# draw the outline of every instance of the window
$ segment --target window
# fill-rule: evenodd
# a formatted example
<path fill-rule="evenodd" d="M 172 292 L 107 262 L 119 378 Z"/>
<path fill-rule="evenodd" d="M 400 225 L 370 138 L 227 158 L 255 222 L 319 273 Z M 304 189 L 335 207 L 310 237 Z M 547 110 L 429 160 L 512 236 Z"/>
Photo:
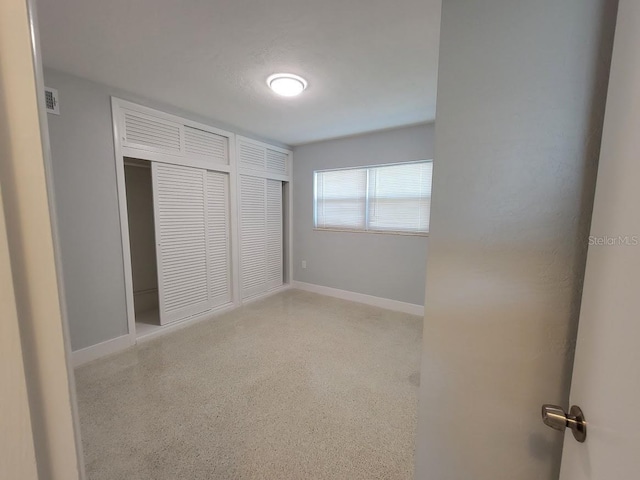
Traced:
<path fill-rule="evenodd" d="M 423 161 L 408 163 L 334 170 L 314 171 L 314 228 L 321 229 L 346 230 L 424 234 L 429 231 L 429 221 L 431 197 L 432 169 L 432 161 Z"/>

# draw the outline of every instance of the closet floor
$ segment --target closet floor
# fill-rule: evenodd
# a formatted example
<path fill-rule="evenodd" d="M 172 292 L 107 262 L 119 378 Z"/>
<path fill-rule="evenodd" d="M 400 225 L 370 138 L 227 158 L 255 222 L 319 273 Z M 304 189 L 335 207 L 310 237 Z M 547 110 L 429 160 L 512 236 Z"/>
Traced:
<path fill-rule="evenodd" d="M 136 333 L 137 337 L 139 337 L 147 335 L 162 328 L 159 322 L 159 309 L 153 309 L 142 312 L 136 314 Z"/>
<path fill-rule="evenodd" d="M 412 479 L 422 322 L 422 318 L 301 291 L 290 290 L 150 341 L 113 356 L 92 362 L 75 370 L 86 469 L 89 480 L 268 479 Z"/>

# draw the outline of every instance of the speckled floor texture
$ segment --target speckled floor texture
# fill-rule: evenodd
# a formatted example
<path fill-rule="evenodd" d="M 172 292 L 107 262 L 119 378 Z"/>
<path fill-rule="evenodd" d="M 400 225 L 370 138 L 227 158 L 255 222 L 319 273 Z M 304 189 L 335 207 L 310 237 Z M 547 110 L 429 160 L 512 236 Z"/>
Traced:
<path fill-rule="evenodd" d="M 290 290 L 119 353 L 76 369 L 76 379 L 87 474 L 90 480 L 309 479 L 412 479 L 422 318 L 301 291 Z"/>

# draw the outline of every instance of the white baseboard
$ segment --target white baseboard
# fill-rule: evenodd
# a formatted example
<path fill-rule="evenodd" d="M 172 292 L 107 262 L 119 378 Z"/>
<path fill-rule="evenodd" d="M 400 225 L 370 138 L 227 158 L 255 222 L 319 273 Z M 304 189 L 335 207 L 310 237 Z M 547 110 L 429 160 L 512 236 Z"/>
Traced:
<path fill-rule="evenodd" d="M 142 335 L 128 334 L 91 346 L 72 352 L 72 364 L 74 368 L 97 359 L 120 351 L 139 343 L 144 342 L 165 334 L 171 333 L 186 327 L 236 309 L 241 305 L 230 303 L 198 315 L 173 323 L 165 325 Z M 267 292 L 256 295 L 242 301 L 242 305 L 257 301 L 287 290 L 291 288 L 291 284 L 285 284 Z M 150 292 L 141 292 L 145 294 Z"/>
<path fill-rule="evenodd" d="M 72 352 L 72 364 L 74 368 L 107 355 L 113 354 L 132 346 L 135 344 L 135 335 L 127 334 L 122 336 L 112 339 L 78 350 Z"/>
<path fill-rule="evenodd" d="M 72 352 L 72 364 L 74 368 L 97 359 L 123 350 L 134 345 L 139 342 L 143 342 L 162 335 L 167 334 L 238 308 L 236 304 L 229 304 L 204 314 L 192 317 L 179 322 L 161 327 L 142 336 L 136 338 L 135 334 L 128 334 L 91 346 Z M 244 300 L 241 304 L 245 305 L 268 297 L 292 288 L 365 304 L 381 308 L 421 316 L 425 315 L 423 306 L 334 288 L 296 281 L 280 286 L 269 291 Z"/>
<path fill-rule="evenodd" d="M 420 316 L 424 316 L 424 306 L 408 303 L 390 299 L 363 294 L 309 283 L 297 281 L 293 281 L 291 287 L 297 289 L 325 295 L 333 297 L 365 304 L 381 308 Z"/>
<path fill-rule="evenodd" d="M 288 290 L 292 288 L 292 284 L 284 284 L 272 289 L 266 292 L 255 295 L 242 300 L 242 305 L 244 305 L 258 301 L 282 292 Z"/>
<path fill-rule="evenodd" d="M 288 283 L 268 291 L 243 300 L 241 304 L 237 305 L 233 303 L 227 304 L 201 314 L 173 323 L 168 324 L 158 328 L 143 335 L 137 336 L 137 342 L 144 342 L 161 335 L 176 331 L 199 322 L 204 321 L 234 310 L 245 304 L 260 300 L 292 288 Z"/>
<path fill-rule="evenodd" d="M 237 308 L 236 304 L 230 303 L 215 308 L 206 312 L 189 317 L 185 319 L 161 326 L 147 333 L 139 335 L 136 338 L 137 343 L 142 343 L 157 337 L 171 333 L 203 321 L 210 319 L 214 317 L 233 310 Z"/>

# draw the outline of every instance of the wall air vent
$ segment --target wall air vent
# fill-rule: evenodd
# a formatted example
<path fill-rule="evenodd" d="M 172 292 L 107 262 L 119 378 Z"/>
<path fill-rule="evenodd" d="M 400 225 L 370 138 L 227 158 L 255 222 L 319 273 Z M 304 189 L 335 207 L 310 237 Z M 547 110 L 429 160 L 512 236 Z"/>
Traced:
<path fill-rule="evenodd" d="M 58 90 L 46 87 L 45 88 L 45 101 L 47 114 L 48 113 L 59 115 L 60 113 L 59 109 L 58 94 Z"/>

